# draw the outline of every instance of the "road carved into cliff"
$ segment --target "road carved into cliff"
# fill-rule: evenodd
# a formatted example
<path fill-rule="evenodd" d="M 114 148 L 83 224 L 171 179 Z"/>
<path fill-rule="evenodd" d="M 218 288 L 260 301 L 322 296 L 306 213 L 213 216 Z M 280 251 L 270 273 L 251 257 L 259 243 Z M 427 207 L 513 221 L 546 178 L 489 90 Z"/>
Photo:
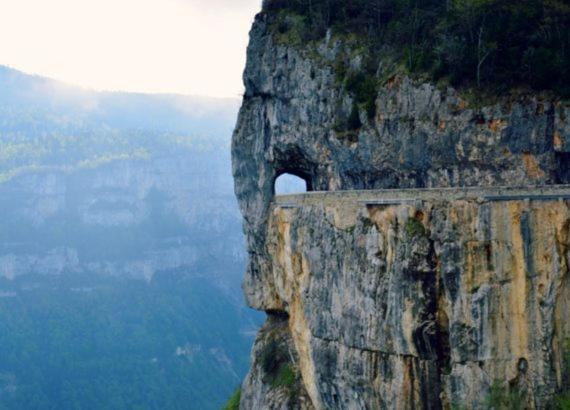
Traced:
<path fill-rule="evenodd" d="M 491 187 L 441 188 L 407 189 L 365 190 L 325 191 L 317 191 L 297 194 L 279 195 L 274 197 L 272 203 L 282 208 L 295 208 L 303 206 L 335 204 L 342 202 L 355 202 L 365 205 L 395 205 L 408 203 L 412 204 L 417 201 L 431 201 L 474 200 L 483 202 L 504 201 L 518 201 L 522 200 L 539 201 L 565 200 L 570 199 L 570 185 L 551 185 L 549 186 L 519 187 Z"/>

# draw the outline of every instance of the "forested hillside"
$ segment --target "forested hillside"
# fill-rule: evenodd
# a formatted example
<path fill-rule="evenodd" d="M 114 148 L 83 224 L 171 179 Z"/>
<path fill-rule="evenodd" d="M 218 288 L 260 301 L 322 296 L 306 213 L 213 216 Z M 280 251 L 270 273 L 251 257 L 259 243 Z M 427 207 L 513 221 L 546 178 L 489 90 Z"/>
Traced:
<path fill-rule="evenodd" d="M 333 0 L 265 0 L 265 12 L 277 15 L 273 29 L 287 42 L 304 44 L 324 37 L 329 28 L 335 35 L 360 35 L 358 46 L 368 48 L 369 60 L 367 66 L 371 74 L 375 73 L 381 58 L 384 72 L 392 64 L 395 70 L 404 70 L 408 73 L 457 86 L 493 89 L 493 93 L 502 93 L 517 87 L 547 90 L 565 97 L 570 95 L 567 79 L 570 67 L 570 5 L 564 0 L 359 0 L 352 1 Z"/>
<path fill-rule="evenodd" d="M 234 198 L 229 155 L 229 142 L 238 102 L 179 96 L 91 92 L 0 67 L 0 241 L 0 390 L 0 408 L 16 409 L 219 408 L 244 376 L 248 366 L 250 347 L 260 317 L 244 307 L 240 284 L 245 262 L 240 215 Z"/>

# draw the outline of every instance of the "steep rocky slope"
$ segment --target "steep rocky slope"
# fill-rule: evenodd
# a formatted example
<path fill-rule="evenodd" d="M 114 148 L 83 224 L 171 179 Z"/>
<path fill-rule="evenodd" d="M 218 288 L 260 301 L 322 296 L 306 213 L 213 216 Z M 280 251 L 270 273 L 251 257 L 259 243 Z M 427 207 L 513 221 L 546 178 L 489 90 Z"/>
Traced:
<path fill-rule="evenodd" d="M 150 280 L 156 272 L 184 269 L 196 276 L 207 277 L 227 289 L 239 281 L 238 277 L 230 278 L 222 267 L 242 263 L 244 259 L 237 207 L 231 195 L 231 181 L 227 166 L 230 160 L 212 152 L 206 152 L 178 147 L 179 152 L 155 152 L 153 157 L 116 160 L 69 172 L 55 169 L 40 170 L 16 177 L 0 185 L 0 209 L 5 217 L 0 223 L 0 277 L 12 279 L 22 275 L 33 274 L 57 275 L 68 272 L 84 272 Z M 224 246 L 216 247 L 216 238 L 225 238 Z"/>
<path fill-rule="evenodd" d="M 488 106 L 475 106 L 451 88 L 441 89 L 403 76 L 388 76 L 378 89 L 372 114 L 360 106 L 357 129 L 342 129 L 339 125 L 355 108 L 355 96 L 339 83 L 337 69 L 339 58 L 357 73 L 364 58 L 353 38 L 330 35 L 304 46 L 287 44 L 275 31 L 272 14 L 260 13 L 252 29 L 244 78 L 246 90 L 233 140 L 232 153 L 236 192 L 245 220 L 249 261 L 243 288 L 250 306 L 268 312 L 269 323 L 256 342 L 253 368 L 243 386 L 242 408 L 449 408 L 454 406 L 483 407 L 502 393 L 530 408 L 544 408 L 568 380 L 564 360 L 565 344 L 570 335 L 566 322 L 570 289 L 568 282 L 568 203 L 563 199 L 513 197 L 506 201 L 473 197 L 453 200 L 431 199 L 411 204 L 366 205 L 341 195 L 330 201 L 303 203 L 301 208 L 271 205 L 276 177 L 288 172 L 306 180 L 309 190 L 326 191 L 399 188 L 525 186 L 569 182 L 570 139 L 569 108 L 557 100 L 533 95 L 513 99 L 503 98 Z M 288 358 L 270 367 L 264 358 L 274 339 Z M 287 384 L 272 381 L 291 367 L 294 371 Z M 283 331 L 273 331 L 277 317 Z M 386 76 L 380 64 L 377 76 Z"/>
<path fill-rule="evenodd" d="M 425 199 L 397 204 L 377 204 L 370 198 L 393 197 L 389 190 L 375 195 L 310 195 L 297 208 L 289 205 L 295 197 L 274 206 L 269 219 L 268 249 L 274 302 L 287 312 L 294 349 L 298 354 L 297 367 L 314 406 L 320 408 L 434 408 L 463 404 L 469 408 L 486 406 L 492 385 L 506 379 L 528 407 L 543 407 L 564 381 L 562 353 L 570 331 L 565 320 L 570 300 L 568 273 L 570 208 L 564 200 L 482 200 L 477 195 L 453 200 Z"/>

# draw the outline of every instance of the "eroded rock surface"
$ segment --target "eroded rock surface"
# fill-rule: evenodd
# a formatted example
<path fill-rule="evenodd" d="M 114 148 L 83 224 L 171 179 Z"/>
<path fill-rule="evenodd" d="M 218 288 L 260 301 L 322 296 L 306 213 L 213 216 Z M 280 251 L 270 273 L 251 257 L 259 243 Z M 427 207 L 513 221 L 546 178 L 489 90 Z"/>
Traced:
<path fill-rule="evenodd" d="M 569 182 L 570 134 L 570 109 L 559 103 L 530 97 L 516 101 L 508 101 L 484 108 L 473 108 L 452 89 L 440 90 L 429 84 L 418 84 L 407 78 L 396 78 L 379 88 L 374 118 L 370 119 L 362 112 L 363 127 L 350 136 L 340 135 L 334 129 L 338 119 L 347 115 L 353 104 L 353 97 L 337 83 L 333 63 L 346 47 L 352 47 L 332 38 L 306 48 L 291 47 L 277 42 L 268 27 L 271 17 L 260 13 L 252 28 L 244 79 L 246 90 L 232 144 L 233 166 L 236 191 L 246 222 L 250 263 L 246 277 L 246 294 L 250 305 L 260 309 L 270 309 L 274 307 L 262 287 L 262 272 L 269 270 L 264 248 L 269 205 L 276 177 L 286 172 L 305 178 L 312 190 L 339 190 L 420 187 L 513 185 L 521 186 Z M 353 64 L 360 64 L 357 57 Z"/>
<path fill-rule="evenodd" d="M 485 408 L 494 383 L 502 383 L 522 397 L 526 408 L 545 408 L 564 382 L 564 346 L 570 334 L 566 319 L 569 309 L 568 253 L 570 214 L 567 200 L 517 199 L 503 201 L 469 198 L 458 200 L 425 200 L 410 204 L 365 205 L 354 198 L 292 207 L 271 206 L 275 178 L 287 172 L 304 178 L 310 190 L 324 191 L 475 186 L 526 186 L 569 182 L 570 135 L 567 120 L 570 110 L 560 103 L 532 96 L 475 109 L 452 89 L 443 90 L 402 77 L 389 80 L 379 89 L 373 118 L 361 112 L 362 127 L 349 135 L 335 131 L 335 122 L 350 111 L 354 98 L 335 81 L 333 63 L 346 45 L 332 37 L 303 48 L 280 44 L 270 30 L 270 17 L 260 13 L 252 27 L 245 78 L 246 91 L 232 145 L 235 187 L 245 221 L 249 263 L 243 285 L 250 307 L 284 315 L 296 356 L 292 366 L 302 375 L 303 388 L 314 408 L 450 408 L 454 406 Z M 262 379 L 257 359 L 244 386 L 243 408 L 282 408 Z M 267 333 L 262 333 L 253 355 L 266 343 Z"/>
<path fill-rule="evenodd" d="M 563 358 L 560 354 L 570 333 L 566 321 L 570 291 L 568 275 L 570 209 L 567 201 L 501 201 L 480 203 L 476 200 L 419 203 L 414 205 L 370 205 L 340 201 L 335 204 L 272 209 L 269 223 L 269 251 L 277 297 L 287 312 L 306 387 L 316 408 L 439 408 L 462 404 L 470 408 L 485 408 L 490 387 L 498 381 L 506 381 L 520 392 L 528 408 L 545 407 L 562 383 Z"/>

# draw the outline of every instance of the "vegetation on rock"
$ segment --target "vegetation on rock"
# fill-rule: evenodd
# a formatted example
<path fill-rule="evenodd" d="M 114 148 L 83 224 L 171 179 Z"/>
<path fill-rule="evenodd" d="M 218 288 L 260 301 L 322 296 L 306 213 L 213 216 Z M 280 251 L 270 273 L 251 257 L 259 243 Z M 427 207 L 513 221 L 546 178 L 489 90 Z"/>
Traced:
<path fill-rule="evenodd" d="M 488 407 L 497 410 L 521 410 L 525 408 L 524 399 L 520 391 L 515 388 L 507 388 L 501 381 L 496 381 L 492 384 L 488 400 Z"/>
<path fill-rule="evenodd" d="M 281 372 L 283 367 L 288 366 L 290 360 L 285 346 L 274 339 L 272 339 L 266 345 L 261 353 L 261 357 L 260 357 L 262 368 L 271 383 L 274 384 Z"/>
<path fill-rule="evenodd" d="M 261 353 L 260 357 L 262 368 L 269 384 L 275 389 L 282 388 L 289 392 L 290 397 L 294 398 L 296 390 L 296 383 L 299 379 L 286 345 L 275 339 L 271 339 L 265 346 Z"/>
<path fill-rule="evenodd" d="M 232 395 L 224 407 L 224 410 L 239 410 L 239 408 L 241 397 L 241 388 L 238 388 Z"/>
<path fill-rule="evenodd" d="M 563 385 L 561 391 L 555 399 L 555 408 L 559 410 L 570 410 L 570 339 L 565 340 L 564 361 L 564 370 L 563 368 L 564 376 Z"/>
<path fill-rule="evenodd" d="M 570 65 L 570 36 L 567 31 L 570 20 L 570 5 L 563 0 L 355 0 L 348 2 L 341 0 L 266 0 L 264 7 L 265 12 L 277 15 L 275 27 L 281 40 L 295 44 L 302 44 L 323 38 L 331 28 L 333 35 L 356 35 L 373 63 L 374 70 L 378 69 L 380 60 L 390 59 L 409 74 L 425 77 L 431 81 L 494 91 L 497 95 L 519 87 L 530 87 L 536 90 L 548 90 L 564 97 L 570 96 L 570 87 L 566 80 Z M 356 80 L 354 89 L 360 104 L 369 101 L 366 94 L 373 84 Z M 366 84 L 364 93 L 360 88 L 360 84 Z"/>
<path fill-rule="evenodd" d="M 294 369 L 290 364 L 286 364 L 280 368 L 278 373 L 276 377 L 273 382 L 273 387 L 289 387 L 293 386 L 296 380 L 296 373 Z"/>
<path fill-rule="evenodd" d="M 424 225 L 418 220 L 414 218 L 409 218 L 406 223 L 405 229 L 407 234 L 411 237 L 420 236 L 424 236 L 426 232 Z"/>

